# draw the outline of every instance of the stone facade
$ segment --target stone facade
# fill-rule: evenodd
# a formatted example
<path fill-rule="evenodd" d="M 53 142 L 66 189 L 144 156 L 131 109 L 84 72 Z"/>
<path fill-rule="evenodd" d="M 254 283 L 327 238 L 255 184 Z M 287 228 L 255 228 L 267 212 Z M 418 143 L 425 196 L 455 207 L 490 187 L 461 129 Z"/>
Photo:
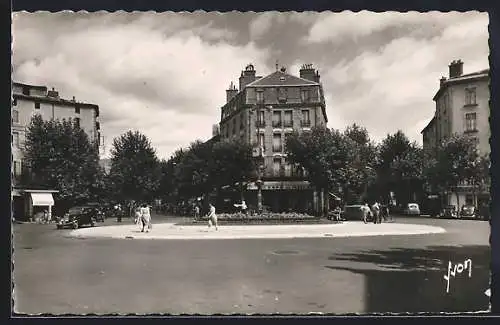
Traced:
<path fill-rule="evenodd" d="M 236 89 L 233 84 L 226 90 L 227 102 L 221 109 L 220 134 L 221 140 L 230 139 L 243 141 L 251 144 L 255 148 L 256 156 L 260 156 L 263 161 L 263 168 L 262 172 L 264 205 L 269 206 L 271 210 L 279 211 L 292 210 L 314 210 L 317 203 L 313 203 L 313 198 L 317 197 L 310 185 L 305 179 L 305 172 L 292 166 L 286 161 L 285 148 L 285 137 L 294 131 L 303 132 L 310 131 L 312 127 L 322 125 L 326 126 L 327 120 L 325 103 L 322 86 L 319 81 L 319 73 L 310 65 L 304 65 L 300 71 L 300 77 L 289 75 L 283 67 L 264 77 L 257 77 L 254 65 L 248 65 L 242 73 L 239 82 L 240 88 Z M 258 187 L 254 183 L 250 183 L 247 188 L 251 197 Z M 248 198 L 250 203 L 255 200 Z"/>
<path fill-rule="evenodd" d="M 70 100 L 61 98 L 56 90 L 48 90 L 46 86 L 31 85 L 14 82 L 12 87 L 11 124 L 12 164 L 12 187 L 13 208 L 16 218 L 22 219 L 32 216 L 36 209 L 46 209 L 46 207 L 33 207 L 32 196 L 42 193 L 46 195 L 57 191 L 49 189 L 38 189 L 26 188 L 25 184 L 20 182 L 23 176 L 27 176 L 29 172 L 23 162 L 23 149 L 26 132 L 32 117 L 36 114 L 40 115 L 44 120 L 55 119 L 61 120 L 76 119 L 89 138 L 99 149 L 100 139 L 99 107 L 94 104 L 85 103 L 76 101 L 74 97 Z M 51 206 L 49 205 L 49 216 Z"/>
<path fill-rule="evenodd" d="M 435 114 L 429 123 L 422 131 L 424 150 L 434 150 L 440 142 L 453 134 L 462 134 L 475 139 L 480 155 L 489 154 L 490 150 L 489 139 L 491 135 L 489 123 L 490 110 L 489 103 L 490 94 L 489 87 L 489 70 L 484 70 L 463 75 L 463 63 L 460 59 L 449 64 L 449 78 L 440 78 L 439 88 L 433 99 L 435 103 Z M 468 186 L 461 186 L 459 190 L 459 199 L 451 190 L 445 196 L 445 203 L 459 207 L 465 204 L 478 204 L 478 195 L 474 194 Z M 484 198 L 488 193 L 481 193 Z"/>

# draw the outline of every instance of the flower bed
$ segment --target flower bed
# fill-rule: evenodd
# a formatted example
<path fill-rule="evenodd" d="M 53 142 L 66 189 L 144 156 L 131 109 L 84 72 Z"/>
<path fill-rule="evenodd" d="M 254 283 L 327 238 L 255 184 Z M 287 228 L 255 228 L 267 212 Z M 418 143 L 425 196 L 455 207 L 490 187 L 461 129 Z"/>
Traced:
<path fill-rule="evenodd" d="M 227 213 L 221 213 L 217 215 L 217 219 L 219 223 L 224 224 L 243 224 L 247 223 L 256 224 L 272 224 L 295 223 L 319 223 L 324 221 L 317 217 L 305 214 L 297 213 L 266 213 L 250 215 L 246 215 L 242 213 L 235 213 L 231 214 Z M 207 215 L 193 222 L 196 223 L 204 223 L 208 221 Z"/>

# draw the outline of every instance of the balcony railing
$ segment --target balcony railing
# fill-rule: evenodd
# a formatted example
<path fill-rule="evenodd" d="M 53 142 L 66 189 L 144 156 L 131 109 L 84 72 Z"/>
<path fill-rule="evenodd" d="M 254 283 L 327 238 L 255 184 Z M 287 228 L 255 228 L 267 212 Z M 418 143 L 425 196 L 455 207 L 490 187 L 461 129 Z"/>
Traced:
<path fill-rule="evenodd" d="M 283 123 L 284 127 L 289 127 L 287 128 L 293 127 L 293 121 L 286 121 Z"/>
<path fill-rule="evenodd" d="M 311 121 L 309 120 L 301 120 L 300 125 L 301 123 L 301 127 L 310 127 L 311 125 Z"/>
<path fill-rule="evenodd" d="M 282 121 L 273 121 L 272 124 L 273 127 L 278 128 L 282 126 Z"/>

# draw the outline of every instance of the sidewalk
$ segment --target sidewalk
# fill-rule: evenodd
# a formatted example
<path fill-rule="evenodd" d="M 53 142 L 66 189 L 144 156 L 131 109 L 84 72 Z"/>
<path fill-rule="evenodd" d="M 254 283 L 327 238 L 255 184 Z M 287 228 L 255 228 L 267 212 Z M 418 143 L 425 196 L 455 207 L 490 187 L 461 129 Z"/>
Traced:
<path fill-rule="evenodd" d="M 346 222 L 339 224 L 290 225 L 257 225 L 247 226 L 243 225 L 227 226 L 222 226 L 216 231 L 214 227 L 209 228 L 205 225 L 201 226 L 181 226 L 170 223 L 154 224 L 152 230 L 148 233 L 141 233 L 137 225 L 119 225 L 77 229 L 70 232 L 70 236 L 81 237 L 93 237 L 125 239 L 225 239 L 292 238 L 325 238 L 394 235 L 410 235 L 442 233 L 446 232 L 443 228 L 424 225 L 393 223 L 377 224 L 357 222 Z"/>

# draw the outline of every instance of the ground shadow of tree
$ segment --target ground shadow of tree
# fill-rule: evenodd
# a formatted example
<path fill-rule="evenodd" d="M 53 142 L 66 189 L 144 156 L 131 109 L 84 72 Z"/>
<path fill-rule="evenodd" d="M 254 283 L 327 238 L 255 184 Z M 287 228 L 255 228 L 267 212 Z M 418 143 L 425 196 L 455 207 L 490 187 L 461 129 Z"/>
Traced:
<path fill-rule="evenodd" d="M 418 249 L 398 248 L 389 250 L 360 252 L 355 254 L 342 254 L 330 256 L 329 260 L 334 264 L 325 267 L 334 270 L 344 270 L 365 275 L 365 312 L 370 313 L 383 312 L 451 312 L 484 311 L 489 309 L 489 299 L 484 293 L 489 286 L 490 268 L 490 246 L 430 246 L 424 249 Z M 472 273 L 470 278 L 464 272 L 451 279 L 449 293 L 446 293 L 446 282 L 443 276 L 447 274 L 448 262 L 457 263 L 462 263 L 467 259 L 472 259 Z M 360 267 L 352 267 L 353 263 Z M 340 264 L 349 264 L 346 267 Z"/>

